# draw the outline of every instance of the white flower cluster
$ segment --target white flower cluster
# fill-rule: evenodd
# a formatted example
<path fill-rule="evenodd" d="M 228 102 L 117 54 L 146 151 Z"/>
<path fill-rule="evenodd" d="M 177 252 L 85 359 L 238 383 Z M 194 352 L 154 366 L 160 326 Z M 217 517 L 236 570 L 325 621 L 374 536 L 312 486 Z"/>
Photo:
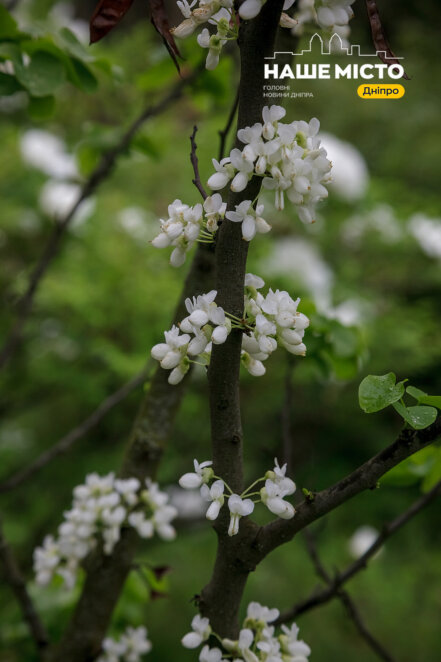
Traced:
<path fill-rule="evenodd" d="M 72 508 L 64 514 L 64 522 L 59 526 L 57 537 L 46 536 L 41 547 L 36 548 L 34 552 L 34 567 L 37 583 L 47 585 L 55 575 L 61 576 L 69 589 L 74 585 L 81 562 L 96 546 L 100 537 L 103 542 L 103 552 L 109 556 L 120 538 L 122 527 L 133 527 L 142 538 L 150 538 L 156 532 L 159 537 L 166 540 L 173 540 L 176 534 L 171 522 L 177 515 L 176 508 L 168 504 L 168 495 L 160 490 L 157 484 L 147 479 L 145 488 L 141 490 L 141 483 L 137 478 L 117 479 L 113 473 L 103 476 L 94 473 L 87 475 L 85 483 L 74 488 Z"/>
<path fill-rule="evenodd" d="M 256 602 L 251 602 L 248 606 L 246 618 L 240 631 L 238 640 L 233 640 L 216 636 L 223 649 L 216 647 L 210 648 L 209 644 L 204 645 L 199 656 L 199 662 L 221 662 L 233 658 L 234 662 L 307 662 L 311 651 L 309 646 L 303 641 L 298 639 L 299 629 L 294 622 L 290 628 L 283 624 L 279 633 L 275 632 L 275 626 L 269 625 L 278 618 L 280 612 L 276 609 L 271 609 Z M 183 637 L 182 642 L 183 647 L 192 649 L 197 648 L 205 642 L 213 634 L 209 619 L 196 615 L 192 621 L 192 631 Z"/>
<path fill-rule="evenodd" d="M 293 28 L 293 34 L 298 36 L 302 34 L 304 29 L 304 25 L 313 21 L 322 29 L 324 38 L 328 41 L 334 33 L 339 35 L 342 40 L 342 45 L 347 45 L 347 39 L 350 33 L 349 22 L 354 15 L 351 6 L 356 0 L 298 0 L 294 17 L 297 23 Z"/>
<path fill-rule="evenodd" d="M 177 4 L 184 17 L 183 21 L 170 31 L 174 36 L 180 38 L 185 38 L 193 34 L 198 27 L 206 23 L 216 26 L 216 32 L 211 32 L 205 27 L 197 37 L 198 44 L 203 48 L 207 48 L 206 69 L 211 70 L 216 69 L 223 46 L 230 40 L 236 40 L 238 36 L 238 23 L 232 0 L 192 0 L 190 4 L 187 0 L 178 0 Z M 244 20 L 249 20 L 258 15 L 266 0 L 244 0 L 239 9 L 239 17 Z M 283 27 L 292 27 L 296 23 L 285 14 L 283 14 L 280 22 Z M 286 0 L 282 9 L 286 10 L 293 5 L 295 0 Z"/>
<path fill-rule="evenodd" d="M 203 204 L 197 204 L 193 207 L 183 203 L 177 198 L 168 208 L 168 220 L 160 219 L 161 231 L 151 242 L 153 246 L 157 248 L 174 247 L 170 259 L 170 263 L 177 268 L 185 262 L 186 254 L 192 247 L 196 241 L 211 242 L 214 234 L 218 227 L 218 223 L 225 216 L 226 203 L 223 203 L 220 194 L 207 197 Z"/>
<path fill-rule="evenodd" d="M 304 121 L 294 121 L 288 124 L 280 122 L 287 112 L 280 106 L 264 107 L 262 114 L 263 122 L 238 130 L 238 139 L 246 145 L 241 152 L 237 147 L 231 151 L 230 155 L 219 162 L 213 158 L 213 164 L 216 172 L 208 179 L 208 186 L 213 190 L 221 190 L 231 181 L 231 189 L 236 192 L 243 191 L 253 176 L 259 176 L 263 178 L 262 184 L 265 189 L 275 190 L 276 209 L 283 210 L 285 194 L 296 207 L 300 219 L 307 224 L 315 221 L 315 205 L 321 200 L 327 197 L 328 193 L 326 186 L 331 180 L 330 172 L 332 163 L 327 159 L 326 150 L 320 146 L 320 140 L 317 135 L 320 127 L 318 119 L 314 118 L 308 123 Z"/>
<path fill-rule="evenodd" d="M 189 315 L 176 326 L 164 333 L 165 341 L 154 346 L 151 351 L 151 356 L 160 362 L 161 367 L 171 371 L 168 380 L 173 385 L 180 383 L 189 369 L 192 362 L 208 366 L 211 356 L 212 344 L 223 344 L 233 328 L 241 329 L 243 333 L 241 359 L 242 365 L 255 377 L 265 374 L 266 370 L 263 362 L 281 345 L 292 354 L 304 356 L 307 350 L 303 340 L 305 330 L 309 325 L 309 319 L 297 310 L 300 299 L 293 300 L 286 291 L 274 291 L 270 289 L 265 297 L 259 291 L 265 284 L 261 278 L 252 274 L 247 274 L 245 278 L 244 317 L 240 319 L 225 312 L 214 300 L 217 294 L 216 290 L 184 301 Z"/>
<path fill-rule="evenodd" d="M 287 464 L 280 467 L 276 457 L 273 471 L 268 471 L 265 475 L 252 483 L 241 495 L 235 494 L 225 481 L 214 474 L 211 460 L 200 463 L 194 459 L 194 472 L 184 474 L 179 481 L 180 486 L 185 489 L 191 489 L 200 488 L 201 497 L 210 504 L 206 513 L 207 519 L 213 521 L 217 518 L 226 498 L 230 515 L 230 522 L 228 532 L 229 537 L 235 535 L 239 532 L 239 522 L 242 517 L 250 515 L 253 511 L 256 503 L 262 502 L 272 513 L 284 519 L 289 519 L 294 516 L 295 510 L 291 503 L 285 501 L 284 497 L 294 494 L 296 487 L 294 482 L 286 476 Z M 264 482 L 264 486 L 258 491 L 251 491 L 260 482 Z M 254 501 L 251 497 L 258 497 Z"/>
<path fill-rule="evenodd" d="M 136 628 L 128 627 L 121 637 L 117 640 L 109 637 L 105 639 L 102 644 L 102 654 L 97 658 L 97 662 L 139 662 L 144 654 L 150 652 L 152 645 L 147 636 L 148 632 L 144 625 Z"/>
<path fill-rule="evenodd" d="M 309 325 L 309 319 L 297 310 L 300 299 L 293 300 L 287 292 L 270 289 L 265 297 L 259 291 L 265 284 L 262 279 L 252 274 L 247 274 L 245 280 L 245 293 L 244 304 L 247 332 L 243 334 L 241 359 L 244 366 L 253 376 L 262 376 L 266 370 L 263 363 L 280 345 L 292 354 L 306 356 L 306 347 L 303 341 L 305 330 Z"/>
<path fill-rule="evenodd" d="M 160 343 L 154 346 L 151 351 L 151 356 L 160 362 L 161 368 L 172 370 L 167 381 L 173 385 L 180 383 L 190 367 L 191 361 L 196 362 L 196 357 L 208 364 L 211 351 L 212 343 L 219 344 L 224 343 L 231 329 L 231 320 L 227 318 L 223 309 L 214 302 L 218 291 L 212 289 L 209 293 L 186 299 L 185 304 L 189 315 L 180 322 L 179 327 L 173 326 L 171 330 L 164 332 L 165 343 Z"/>

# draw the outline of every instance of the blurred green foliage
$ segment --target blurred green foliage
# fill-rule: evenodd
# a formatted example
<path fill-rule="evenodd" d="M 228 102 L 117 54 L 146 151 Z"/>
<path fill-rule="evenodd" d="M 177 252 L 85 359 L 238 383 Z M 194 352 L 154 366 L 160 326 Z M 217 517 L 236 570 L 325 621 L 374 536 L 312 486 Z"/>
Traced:
<path fill-rule="evenodd" d="M 271 218 L 273 232 L 252 242 L 248 271 L 262 275 L 268 283 L 302 297 L 301 309 L 312 318 L 307 338 L 308 358 L 291 361 L 281 351 L 269 360 L 263 380 L 243 375 L 242 392 L 247 478 L 271 467 L 272 457 L 289 455 L 297 486 L 316 490 L 327 486 L 392 441 L 401 427 L 401 418 L 391 407 L 369 417 L 358 408 L 357 387 L 363 376 L 391 371 L 427 393 L 441 393 L 441 262 L 426 255 L 407 229 L 412 215 L 439 216 L 439 182 L 438 99 L 434 85 L 440 68 L 435 27 L 441 13 L 437 2 L 392 1 L 384 4 L 384 20 L 395 51 L 406 56 L 406 96 L 399 101 L 366 102 L 356 96 L 357 81 L 307 81 L 314 98 L 289 101 L 288 118 L 320 117 L 322 129 L 356 145 L 371 171 L 369 187 L 362 199 L 350 203 L 331 193 L 314 227 L 304 227 L 289 208 Z M 3 478 L 30 461 L 88 415 L 107 396 L 144 365 L 150 349 L 167 327 L 188 266 L 171 269 L 167 255 L 148 246 L 169 203 L 176 197 L 195 204 L 199 195 L 192 185 L 188 135 L 197 122 L 200 169 L 204 179 L 211 173 L 210 159 L 218 154 L 217 132 L 224 126 L 234 95 L 238 72 L 234 59 L 224 56 L 216 72 L 204 73 L 177 106 L 145 125 L 96 197 L 94 209 L 85 221 L 75 221 L 40 289 L 22 347 L 1 377 L 0 469 Z M 86 176 L 135 115 L 177 79 L 174 67 L 145 20 L 128 19 L 102 43 L 89 49 L 76 44 L 67 24 L 50 22 L 50 2 L 37 1 L 31 7 L 32 20 L 24 29 L 2 19 L 9 45 L 0 56 L 28 53 L 30 64 L 0 78 L 0 90 L 14 102 L 1 103 L 0 193 L 2 201 L 0 244 L 2 307 L 0 333 L 3 338 L 12 324 L 12 309 L 55 221 L 42 210 L 40 195 L 49 177 L 22 160 L 19 141 L 29 128 L 41 128 L 61 137 L 76 156 L 81 175 Z M 441 603 L 439 507 L 435 504 L 388 542 L 383 554 L 349 586 L 371 628 L 401 662 L 440 660 L 439 618 Z M 16 491 L 1 497 L 6 531 L 27 577 L 32 578 L 32 551 L 47 532 L 54 531 L 70 501 L 72 488 L 90 471 L 106 472 L 117 468 L 142 394 L 140 389 L 116 408 L 77 446 Z M 153 642 L 155 662 L 195 659 L 178 644 L 195 610 L 189 599 L 207 582 L 214 557 L 215 537 L 205 523 L 183 524 L 176 543 L 143 545 L 139 559 L 173 568 L 160 587 L 169 595 L 152 602 L 146 585 L 136 573 L 131 576 L 114 616 L 113 631 L 146 622 Z M 330 569 L 349 563 L 348 539 L 362 523 L 380 527 L 440 478 L 440 449 L 435 446 L 417 454 L 384 479 L 380 489 L 362 495 L 318 524 L 324 559 Z M 161 484 L 172 484 L 187 470 L 193 458 L 209 458 L 209 426 L 205 375 L 195 370 L 160 472 Z M 300 539 L 276 551 L 250 579 L 246 597 L 283 608 L 305 596 L 317 582 Z M 355 299 L 363 314 L 357 326 L 345 326 L 322 313 L 295 263 L 281 271 L 269 267 L 278 247 L 294 238 L 311 245 L 334 275 L 329 284 L 333 307 Z M 330 660 L 369 662 L 374 656 L 360 639 L 337 602 L 298 619 L 302 636 L 312 646 L 314 662 Z M 0 587 L 0 660 L 32 662 L 34 653 L 8 586 Z M 53 638 L 59 636 L 80 590 L 67 593 L 58 587 L 43 589 L 30 586 Z M 352 39 L 370 50 L 369 32 L 362 2 L 356 2 Z M 291 443 L 287 445 L 283 424 L 287 374 L 292 372 Z M 191 39 L 182 46 L 188 67 L 201 56 Z M 382 225 L 385 211 L 398 232 L 392 241 Z M 41 80 L 30 68 L 43 72 Z"/>

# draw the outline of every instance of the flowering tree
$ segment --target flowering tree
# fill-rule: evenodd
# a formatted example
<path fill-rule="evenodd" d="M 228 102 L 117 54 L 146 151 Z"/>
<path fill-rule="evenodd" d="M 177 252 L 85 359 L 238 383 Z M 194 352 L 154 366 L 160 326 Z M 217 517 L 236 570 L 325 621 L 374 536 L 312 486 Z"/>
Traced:
<path fill-rule="evenodd" d="M 81 594 L 61 641 L 49 643 L 6 541 L 2 541 L 1 554 L 27 622 L 46 661 L 80 662 L 88 660 L 137 662 L 151 647 L 146 628 L 129 626 L 117 641 L 106 636 L 114 609 L 134 561 L 139 538 L 174 540 L 176 510 L 156 482 L 159 463 L 194 364 L 206 366 L 211 425 L 206 457 L 178 480 L 183 489 L 198 489 L 207 505 L 206 516 L 217 534 L 217 551 L 210 582 L 200 589 L 191 631 L 182 638 L 183 647 L 197 649 L 200 662 L 228 660 L 251 662 L 305 662 L 311 654 L 310 646 L 299 639 L 295 616 L 337 596 L 344 601 L 361 632 L 381 659 L 393 659 L 362 623 L 343 586 L 376 553 L 386 539 L 441 492 L 439 482 L 407 511 L 388 524 L 359 560 L 331 579 L 317 556 L 312 539 L 308 538 L 312 557 L 327 586 L 281 615 L 276 607 L 250 602 L 242 626 L 239 619 L 243 593 L 249 576 L 274 549 L 289 542 L 308 526 L 364 490 L 373 489 L 384 473 L 440 437 L 439 398 L 407 386 L 417 405 L 408 407 L 403 400 L 405 386 L 392 375 L 366 377 L 360 387 L 360 406 L 369 414 L 392 404 L 407 423 L 396 440 L 337 483 L 318 493 L 303 489 L 295 505 L 286 498 L 296 494 L 296 486 L 281 459 L 245 488 L 243 466 L 252 450 L 243 440 L 240 401 L 241 366 L 256 378 L 263 378 L 275 350 L 306 360 L 309 320 L 294 294 L 269 288 L 261 277 L 247 272 L 247 255 L 257 235 L 272 231 L 260 193 L 265 190 L 274 191 L 276 211 L 290 205 L 297 222 L 313 223 L 318 203 L 327 197 L 333 169 L 319 138 L 319 120 L 289 117 L 281 104 L 266 105 L 262 96 L 264 60 L 275 52 L 277 39 L 296 40 L 307 22 L 314 20 L 327 39 L 335 32 L 347 39 L 352 2 L 344 0 L 291 1 L 275 0 L 214 0 L 189 3 L 184 0 L 177 3 L 185 19 L 169 32 L 162 3 L 152 6 L 154 22 L 176 57 L 178 53 L 173 37 L 188 38 L 202 25 L 197 41 L 208 53 L 204 64 L 209 71 L 216 67 L 223 48 L 237 40 L 241 74 L 237 97 L 237 128 L 234 148 L 213 161 L 214 172 L 203 182 L 199 171 L 194 130 L 190 143 L 194 184 L 203 201 L 192 205 L 174 199 L 151 246 L 169 251 L 171 267 L 180 268 L 196 243 L 197 247 L 169 330 L 151 350 L 152 359 L 158 363 L 133 428 L 121 470 L 105 476 L 90 474 L 74 489 L 72 505 L 55 535 L 47 535 L 34 554 L 36 581 L 44 586 L 58 575 L 69 589 L 75 586 L 79 573 L 86 573 Z M 58 227 L 24 296 L 17 323 L 3 349 L 2 362 L 8 361 L 18 343 L 40 279 L 56 252 L 61 234 L 73 215 L 73 208 Z M 93 36 L 100 37 L 121 18 L 130 3 L 100 2 L 92 20 Z M 122 152 L 136 129 L 135 125 L 98 167 L 85 186 L 79 201 L 85 198 L 108 173 L 118 153 Z M 269 524 L 259 527 L 251 517 L 258 503 L 274 516 Z M 9 480 L 9 487 L 22 481 L 34 467 Z M 378 33 L 378 15 L 369 1 L 370 18 Z M 186 78 L 167 96 L 167 103 L 179 95 Z"/>

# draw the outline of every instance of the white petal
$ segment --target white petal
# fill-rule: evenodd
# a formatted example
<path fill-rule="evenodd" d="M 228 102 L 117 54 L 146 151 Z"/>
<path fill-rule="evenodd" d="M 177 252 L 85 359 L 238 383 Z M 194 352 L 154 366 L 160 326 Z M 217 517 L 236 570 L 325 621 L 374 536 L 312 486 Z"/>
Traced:
<path fill-rule="evenodd" d="M 256 225 L 254 217 L 247 215 L 242 224 L 242 232 L 243 238 L 247 241 L 251 241 L 254 237 L 256 233 Z"/>
<path fill-rule="evenodd" d="M 179 484 L 182 488 L 187 489 L 191 489 L 196 488 L 201 486 L 202 481 L 202 477 L 195 473 L 185 473 L 179 480 Z"/>
<path fill-rule="evenodd" d="M 190 632 L 183 637 L 181 641 L 182 645 L 186 648 L 192 649 L 198 647 L 202 643 L 203 639 L 201 635 L 195 632 Z"/>
<path fill-rule="evenodd" d="M 220 501 L 213 501 L 209 507 L 206 514 L 206 518 L 213 521 L 213 520 L 217 519 L 218 516 L 221 508 L 222 503 L 221 505 Z"/>
<path fill-rule="evenodd" d="M 220 190 L 224 188 L 228 183 L 230 178 L 227 173 L 216 172 L 209 178 L 207 183 L 208 187 L 214 190 Z"/>

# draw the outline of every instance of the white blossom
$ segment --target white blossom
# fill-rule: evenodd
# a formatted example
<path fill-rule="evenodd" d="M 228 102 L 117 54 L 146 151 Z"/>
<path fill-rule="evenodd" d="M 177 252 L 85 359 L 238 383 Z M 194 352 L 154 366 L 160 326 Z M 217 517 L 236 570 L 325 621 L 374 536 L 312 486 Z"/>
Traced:
<path fill-rule="evenodd" d="M 196 615 L 193 619 L 191 624 L 192 626 L 192 632 L 188 633 L 182 638 L 181 642 L 184 647 L 192 649 L 198 647 L 202 643 L 208 639 L 212 631 L 208 618 L 201 617 L 200 615 Z"/>
<path fill-rule="evenodd" d="M 356 559 L 360 558 L 372 545 L 377 539 L 379 535 L 379 531 L 373 527 L 368 525 L 363 525 L 358 528 L 351 537 L 348 544 L 350 554 Z M 383 552 L 382 548 L 378 548 L 380 549 L 374 554 L 372 558 L 377 558 Z"/>
<path fill-rule="evenodd" d="M 206 519 L 213 520 L 217 519 L 221 508 L 224 502 L 224 483 L 221 479 L 217 480 L 209 487 L 204 483 L 201 487 L 201 496 L 207 501 L 211 503 L 206 513 Z"/>
<path fill-rule="evenodd" d="M 246 622 L 251 622 L 257 624 L 268 624 L 274 621 L 278 618 L 279 614 L 279 610 L 275 608 L 271 608 L 266 607 L 257 602 L 250 602 L 247 608 L 247 618 Z"/>
<path fill-rule="evenodd" d="M 270 231 L 271 227 L 262 217 L 264 206 L 263 204 L 258 204 L 254 210 L 251 200 L 245 200 L 236 206 L 236 211 L 226 212 L 226 218 L 233 222 L 238 222 L 242 224 L 242 234 L 244 240 L 249 241 L 254 237 L 256 233 L 266 233 Z"/>
<path fill-rule="evenodd" d="M 216 171 L 208 180 L 208 186 L 214 190 L 221 190 L 231 181 L 230 186 L 233 191 L 239 192 L 245 189 L 250 179 L 256 175 L 263 177 L 262 184 L 265 189 L 274 190 L 276 207 L 280 210 L 284 208 L 285 196 L 295 205 L 300 220 L 306 224 L 315 221 L 315 210 L 317 203 L 327 197 L 328 193 L 326 186 L 330 181 L 331 164 L 317 134 L 321 125 L 315 117 L 309 121 L 295 121 L 288 124 L 281 122 L 287 112 L 280 105 L 264 106 L 262 113 L 262 122 L 239 130 L 238 139 L 245 144 L 243 150 L 234 147 L 229 156 L 219 162 L 212 160 Z M 244 239 L 255 235 L 249 207 L 240 206 L 235 212 L 227 212 L 227 218 L 244 224 Z M 256 221 L 257 231 L 269 231 L 266 222 Z M 252 0 L 246 0 L 242 7 Z"/>
<path fill-rule="evenodd" d="M 102 646 L 102 654 L 97 658 L 97 662 L 139 662 L 144 654 L 150 652 L 152 645 L 147 636 L 148 632 L 144 625 L 136 628 L 128 627 L 118 640 L 109 637 L 104 639 Z"/>
<path fill-rule="evenodd" d="M 171 330 L 164 332 L 165 343 L 161 343 L 154 346 L 151 351 L 151 356 L 155 359 L 159 361 L 162 368 L 172 370 L 168 380 L 172 384 L 177 384 L 182 380 L 189 368 L 189 363 L 187 357 L 187 351 L 190 340 L 190 335 L 186 334 L 180 334 L 179 327 L 173 326 Z"/>
<path fill-rule="evenodd" d="M 209 481 L 213 475 L 212 465 L 212 461 L 205 461 L 200 463 L 194 458 L 194 472 L 184 474 L 179 480 L 179 485 L 185 489 L 191 489 L 200 487 L 203 484 L 209 482 Z"/>
<path fill-rule="evenodd" d="M 222 659 L 222 653 L 220 649 L 216 647 L 210 649 L 209 645 L 205 645 L 202 650 L 199 657 L 199 662 L 220 662 Z"/>
<path fill-rule="evenodd" d="M 283 489 L 275 482 L 269 479 L 266 479 L 264 488 L 261 489 L 261 495 L 262 501 L 272 513 L 283 519 L 289 519 L 293 517 L 295 513 L 294 507 L 283 499 L 285 495 Z"/>
<path fill-rule="evenodd" d="M 237 534 L 239 530 L 239 521 L 241 517 L 250 515 L 254 509 L 254 502 L 250 499 L 242 499 L 238 494 L 232 494 L 228 500 L 228 506 L 230 513 L 230 523 L 227 535 L 232 536 Z"/>
<path fill-rule="evenodd" d="M 276 631 L 276 627 L 269 625 L 279 617 L 279 611 L 262 605 L 256 602 L 248 604 L 247 614 L 237 640 L 226 638 L 221 639 L 222 647 L 228 652 L 223 657 L 220 648 L 210 648 L 206 643 L 202 648 L 199 658 L 199 662 L 220 662 L 224 659 L 231 659 L 235 662 L 307 662 L 311 651 L 308 645 L 303 641 L 298 639 L 299 630 L 295 622 L 289 627 L 283 624 L 280 631 Z M 193 632 L 184 637 L 183 642 L 186 647 L 195 648 L 201 645 L 212 634 L 219 639 L 216 633 L 212 632 L 208 619 L 197 616 L 193 621 Z"/>
<path fill-rule="evenodd" d="M 46 536 L 41 547 L 36 548 L 34 552 L 34 567 L 37 583 L 44 585 L 49 583 L 55 575 L 62 577 L 67 588 L 72 588 L 76 581 L 81 561 L 102 541 L 104 554 L 111 555 L 120 538 L 124 527 L 133 527 L 142 538 L 150 538 L 156 532 L 159 537 L 168 540 L 174 539 L 176 533 L 170 522 L 177 516 L 177 510 L 168 503 L 168 496 L 160 490 L 158 484 L 147 480 L 143 490 L 137 478 L 117 479 L 113 473 L 103 476 L 93 473 L 86 476 L 85 483 L 74 488 L 72 508 L 64 513 L 64 520 L 58 528 L 57 537 Z"/>

